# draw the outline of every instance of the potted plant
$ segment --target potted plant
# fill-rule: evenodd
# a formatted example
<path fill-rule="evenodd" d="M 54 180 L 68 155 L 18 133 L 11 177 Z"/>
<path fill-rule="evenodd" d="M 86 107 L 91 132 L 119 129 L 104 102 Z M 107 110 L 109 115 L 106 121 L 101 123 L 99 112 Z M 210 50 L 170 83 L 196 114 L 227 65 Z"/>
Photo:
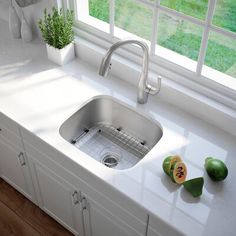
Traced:
<path fill-rule="evenodd" d="M 43 38 L 46 43 L 48 58 L 52 61 L 60 65 L 65 64 L 71 60 L 75 57 L 74 46 L 73 42 L 74 36 L 73 28 L 74 18 L 74 12 L 71 10 L 67 10 L 64 15 L 62 9 L 58 10 L 56 8 L 52 8 L 52 13 L 47 13 L 47 9 L 44 10 L 44 18 L 39 20 L 39 27 L 42 33 Z"/>

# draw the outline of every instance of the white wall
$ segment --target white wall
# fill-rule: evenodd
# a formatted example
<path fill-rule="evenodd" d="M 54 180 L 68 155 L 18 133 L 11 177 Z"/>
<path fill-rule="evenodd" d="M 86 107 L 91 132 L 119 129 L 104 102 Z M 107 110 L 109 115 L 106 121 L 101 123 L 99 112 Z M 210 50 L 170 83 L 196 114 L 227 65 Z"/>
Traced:
<path fill-rule="evenodd" d="M 10 3 L 10 1 L 8 0 L 0 0 L 0 19 L 6 21 L 8 20 L 8 11 Z"/>

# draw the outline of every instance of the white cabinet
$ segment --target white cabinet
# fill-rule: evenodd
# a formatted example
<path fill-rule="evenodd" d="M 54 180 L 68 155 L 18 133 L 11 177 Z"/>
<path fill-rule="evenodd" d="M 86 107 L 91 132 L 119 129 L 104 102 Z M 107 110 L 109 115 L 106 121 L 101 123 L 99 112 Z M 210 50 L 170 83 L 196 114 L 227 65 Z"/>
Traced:
<path fill-rule="evenodd" d="M 172 235 L 177 236 L 184 236 L 183 234 L 176 229 L 172 227 L 168 224 L 152 215 L 150 215 L 149 218 L 148 228 L 147 232 L 147 236 L 168 236 Z"/>
<path fill-rule="evenodd" d="M 5 128 L 5 125 L 0 118 L 0 177 L 2 178 L 20 192 L 32 201 L 35 202 L 34 193 L 31 177 L 29 171 L 27 159 L 24 151 L 23 144 L 20 138 L 12 132 Z M 6 118 L 4 118 L 5 123 Z"/>
<path fill-rule="evenodd" d="M 47 213 L 55 219 L 69 230 L 75 235 L 84 236 L 82 211 L 80 204 L 81 196 L 80 191 L 53 172 L 46 167 L 34 161 L 31 165 L 34 170 L 36 181 L 35 183 L 38 195 L 39 206 Z"/>
<path fill-rule="evenodd" d="M 39 207 L 56 220 L 70 231 L 75 235 L 84 236 L 83 221 L 82 212 L 80 204 L 81 197 L 80 191 L 73 186 L 68 182 L 63 179 L 57 171 L 52 170 L 47 167 L 45 162 L 50 162 L 45 155 L 41 154 L 35 150 L 34 153 L 29 155 L 29 162 L 32 173 L 33 181 L 37 195 Z"/>
<path fill-rule="evenodd" d="M 145 236 L 146 230 L 146 219 L 144 216 L 144 221 L 140 220 L 127 211 L 110 200 L 108 196 L 104 196 L 93 188 L 91 188 L 82 178 L 84 177 L 77 178 L 63 167 L 55 162 L 52 158 L 53 155 L 58 158 L 59 153 L 55 153 L 47 149 L 47 147 L 41 148 L 45 151 L 48 150 L 46 154 L 37 149 L 30 144 L 25 142 L 25 146 L 28 158 L 37 197 L 40 208 L 50 215 L 69 230 L 76 235 L 83 236 Z M 78 170 L 78 176 L 80 173 Z"/>
<path fill-rule="evenodd" d="M 73 186 L 67 181 L 59 176 L 59 173 L 56 173 L 37 161 L 30 158 L 29 161 L 35 175 L 34 177 L 36 182 L 38 195 L 39 206 L 47 213 L 63 225 L 75 235 L 84 236 L 144 236 L 145 229 L 140 232 L 129 225 L 129 222 L 124 222 L 121 218 L 116 216 L 116 211 L 112 212 L 108 211 L 105 207 L 98 204 L 96 200 L 83 193 L 77 188 Z"/>
<path fill-rule="evenodd" d="M 160 234 L 150 227 L 149 226 L 147 236 L 163 236 Z"/>
<path fill-rule="evenodd" d="M 33 147 L 30 143 L 31 140 L 26 138 L 25 129 L 20 131 L 18 125 L 0 113 L 0 176 L 10 184 L 35 203 L 48 214 L 60 223 L 75 235 L 84 236 L 146 236 L 146 216 L 144 212 L 141 218 L 132 216 L 133 214 L 115 203 L 106 195 L 100 194 L 98 185 L 95 189 L 84 180 L 84 176 L 78 170 L 78 176 L 76 176 L 55 161 L 58 157 L 58 153 L 42 143 L 39 145 L 36 139 Z M 20 137 L 23 136 L 24 140 Z"/>
<path fill-rule="evenodd" d="M 116 236 L 144 236 L 144 232 L 138 232 L 133 227 L 129 226 L 129 222 L 124 222 L 123 220 L 116 216 L 116 212 L 111 213 L 106 209 L 91 198 L 83 194 L 82 199 L 82 205 L 84 221 L 85 235 L 86 236 L 106 236 L 104 235 L 111 236 L 109 235 Z"/>
<path fill-rule="evenodd" d="M 21 192 L 23 194 L 29 198 L 31 198 L 29 192 L 25 176 L 25 165 L 26 165 L 24 157 L 24 153 L 19 150 L 16 150 L 11 147 L 1 140 L 0 141 L 0 159 L 1 177 L 15 188 Z"/>

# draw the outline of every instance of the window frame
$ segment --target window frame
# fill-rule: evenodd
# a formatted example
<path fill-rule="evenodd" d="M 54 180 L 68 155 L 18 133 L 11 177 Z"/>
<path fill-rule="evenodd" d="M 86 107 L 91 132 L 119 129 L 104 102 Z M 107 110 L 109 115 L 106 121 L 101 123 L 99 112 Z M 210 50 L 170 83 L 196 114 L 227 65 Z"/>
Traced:
<path fill-rule="evenodd" d="M 221 83 L 205 76 L 202 73 L 206 52 L 209 33 L 212 31 L 228 37 L 236 41 L 236 33 L 223 29 L 212 24 L 215 6 L 216 6 L 217 0 L 208 0 L 208 7 L 205 20 L 199 19 L 160 5 L 160 0 L 155 0 L 153 4 L 147 0 L 135 0 L 153 9 L 152 30 L 150 49 L 150 70 L 158 72 L 157 67 L 162 67 L 167 70 L 170 70 L 177 75 L 172 77 L 166 77 L 198 92 L 206 95 L 226 105 L 236 109 L 236 88 L 232 88 L 222 81 Z M 155 54 L 157 36 L 158 12 L 163 12 L 182 19 L 200 26 L 203 28 L 203 33 L 196 69 L 196 71 L 192 71 L 173 62 L 167 60 Z M 76 9 L 77 0 L 57 0 L 58 6 L 64 9 L 71 9 L 75 11 L 75 23 L 74 25 L 75 33 L 81 37 L 103 48 L 107 48 L 120 39 L 114 35 L 115 21 L 115 0 L 109 0 L 110 4 L 109 9 L 109 33 L 104 32 L 90 25 L 78 20 Z M 120 55 L 135 62 L 140 61 L 136 58 L 141 56 L 141 49 L 135 46 L 129 45 L 124 48 L 127 50 L 120 50 L 119 55 Z"/>

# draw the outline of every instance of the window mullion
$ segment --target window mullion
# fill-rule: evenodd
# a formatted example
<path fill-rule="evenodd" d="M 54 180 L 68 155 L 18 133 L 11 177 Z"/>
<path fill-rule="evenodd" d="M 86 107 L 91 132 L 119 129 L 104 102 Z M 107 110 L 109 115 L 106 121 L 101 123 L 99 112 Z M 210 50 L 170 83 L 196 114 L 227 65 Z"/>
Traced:
<path fill-rule="evenodd" d="M 71 10 L 75 11 L 74 12 L 75 13 L 76 13 L 75 10 L 75 6 L 76 4 L 75 0 L 69 0 L 70 11 Z"/>
<path fill-rule="evenodd" d="M 64 15 L 67 9 L 71 10 L 73 9 L 74 11 L 74 1 L 72 0 L 57 0 L 57 7 L 59 11 L 61 8 L 62 8 Z M 76 13 L 77 15 L 77 12 Z"/>
<path fill-rule="evenodd" d="M 71 1 L 70 0 L 66 0 L 66 5 L 68 10 L 69 9 L 70 11 L 71 7 Z"/>
<path fill-rule="evenodd" d="M 153 5 L 154 4 L 146 0 L 136 0 L 134 1 L 144 4 L 142 5 L 151 6 L 152 8 Z M 156 1 L 157 0 L 155 0 L 155 1 Z"/>
<path fill-rule="evenodd" d="M 212 22 L 214 11 L 216 5 L 216 1 L 218 0 L 209 0 L 207 15 L 205 23 L 205 27 L 202 38 L 200 50 L 198 60 L 196 71 L 197 75 L 200 75 L 202 71 L 202 69 L 205 59 L 207 47 L 209 35 L 210 29 Z"/>
<path fill-rule="evenodd" d="M 225 29 L 223 28 L 217 27 L 219 26 L 211 25 L 210 28 L 210 30 L 216 32 L 232 39 L 236 40 L 236 33 Z"/>
<path fill-rule="evenodd" d="M 71 0 L 61 0 L 56 2 L 61 2 L 59 3 L 61 7 L 62 7 L 64 12 L 68 9 L 71 9 L 72 5 L 72 4 Z"/>
<path fill-rule="evenodd" d="M 114 32 L 115 18 L 115 0 L 110 0 L 109 3 L 109 18 L 110 34 L 112 36 L 114 36 Z"/>
<path fill-rule="evenodd" d="M 58 10 L 60 10 L 60 8 L 63 8 L 64 11 L 64 7 L 63 0 L 57 0 L 56 4 L 57 3 L 57 5 L 56 5 Z"/>
<path fill-rule="evenodd" d="M 154 9 L 153 10 L 153 16 L 152 29 L 151 42 L 150 53 L 151 55 L 155 55 L 155 51 L 157 39 L 157 31 L 159 15 L 159 11 L 158 7 L 160 4 L 160 0 L 156 0 Z"/>
<path fill-rule="evenodd" d="M 186 20 L 194 24 L 196 24 L 200 26 L 204 26 L 205 24 L 205 22 L 197 18 L 195 18 L 189 15 L 187 15 L 181 12 L 179 12 L 173 9 L 160 5 L 158 7 L 160 11 L 164 12 L 172 16 L 174 16 L 181 19 Z"/>

